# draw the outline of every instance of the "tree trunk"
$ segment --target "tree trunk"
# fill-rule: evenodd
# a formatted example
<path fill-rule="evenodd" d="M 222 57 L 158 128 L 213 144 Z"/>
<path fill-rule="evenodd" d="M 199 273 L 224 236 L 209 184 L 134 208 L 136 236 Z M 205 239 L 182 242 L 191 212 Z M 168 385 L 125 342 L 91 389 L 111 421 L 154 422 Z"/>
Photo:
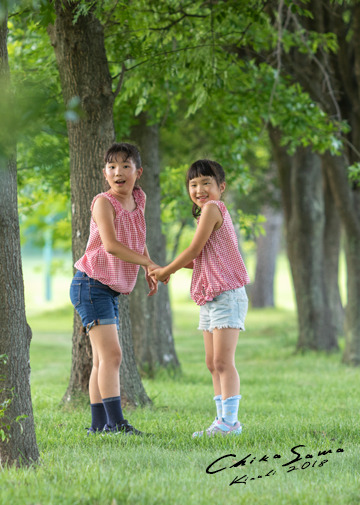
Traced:
<path fill-rule="evenodd" d="M 348 160 L 344 157 L 334 157 L 327 154 L 324 157 L 324 164 L 328 177 L 329 182 L 343 223 L 345 234 L 345 248 L 347 268 L 347 292 L 348 298 L 345 316 L 345 333 L 346 343 L 343 358 L 344 362 L 355 365 L 360 365 L 360 313 L 359 308 L 360 290 L 360 193 L 356 188 L 352 188 L 348 181 L 347 172 Z"/>
<path fill-rule="evenodd" d="M 142 370 L 152 375 L 158 366 L 175 368 L 179 367 L 179 362 L 176 354 L 172 332 L 172 317 L 169 297 L 168 286 L 160 282 L 158 294 L 152 297 L 147 296 L 148 287 L 141 269 L 138 279 L 137 285 L 130 297 L 130 308 L 134 339 L 135 353 L 138 365 Z M 132 127 L 131 138 L 140 146 L 144 170 L 140 182 L 142 187 L 147 195 L 146 210 L 147 234 L 147 244 L 150 255 L 153 261 L 161 266 L 165 265 L 166 260 L 165 239 L 161 231 L 159 165 L 159 130 L 158 125 L 148 125 L 146 113 L 141 113 L 137 126 Z"/>
<path fill-rule="evenodd" d="M 352 236 L 347 234 L 345 247 L 348 273 L 347 280 L 347 286 L 348 302 L 346 308 L 345 332 L 346 342 L 343 358 L 344 363 L 360 366 L 360 313 L 359 309 L 360 291 L 360 261 L 359 257 L 360 245 L 360 241 L 359 234 Z"/>
<path fill-rule="evenodd" d="M 69 120 L 67 124 L 69 141 L 72 214 L 72 246 L 74 262 L 83 255 L 88 240 L 91 202 L 95 195 L 104 190 L 104 180 L 102 172 L 104 154 L 115 138 L 113 115 L 114 95 L 112 91 L 112 81 L 105 51 L 103 30 L 99 21 L 90 12 L 87 16 L 80 15 L 74 24 L 74 12 L 79 2 L 75 2 L 55 0 L 56 21 L 54 26 L 50 25 L 48 31 L 55 53 L 58 65 L 64 101 L 67 106 L 71 100 L 79 99 L 82 111 L 79 120 Z M 91 368 L 91 349 L 89 340 L 82 335 L 80 319 L 75 312 L 74 321 L 72 364 L 69 385 L 64 397 L 68 402 L 75 393 L 88 392 L 88 384 Z M 119 313 L 120 327 L 127 327 L 129 316 L 128 306 L 121 296 L 119 300 L 120 308 Z M 127 354 L 126 349 L 131 350 L 131 346 L 124 346 L 122 367 L 131 369 L 133 358 Z M 132 370 L 132 380 L 137 382 L 133 389 L 141 390 L 142 386 L 140 377 L 136 370 Z M 138 404 L 139 398 L 131 396 L 131 391 L 123 391 L 129 403 Z"/>
<path fill-rule="evenodd" d="M 336 330 L 337 335 L 344 335 L 344 322 L 345 314 L 341 299 L 339 287 L 339 258 L 341 246 L 341 221 L 333 198 L 329 180 L 326 170 L 323 166 L 324 201 L 325 209 L 324 249 L 324 255 L 325 281 L 326 289 L 332 322 Z"/>
<path fill-rule="evenodd" d="M 256 268 L 255 281 L 251 289 L 251 295 L 252 307 L 256 308 L 265 307 L 274 307 L 274 282 L 277 254 L 279 249 L 282 232 L 283 218 L 283 213 L 266 205 L 262 210 L 266 220 L 264 226 L 265 234 L 258 237 L 257 241 L 256 264 Z"/>
<path fill-rule="evenodd" d="M 140 378 L 136 363 L 133 342 L 133 337 L 130 317 L 125 318 L 121 318 L 120 323 L 119 336 L 120 334 L 120 342 L 123 354 L 127 358 L 122 361 L 120 369 L 120 382 L 122 405 L 127 404 L 134 406 L 150 404 L 151 402 L 146 393 Z M 125 309 L 128 315 L 130 311 L 129 307 L 130 301 L 130 297 L 126 295 L 119 295 L 119 311 Z"/>
<path fill-rule="evenodd" d="M 326 289 L 324 259 L 324 244 L 325 214 L 322 179 L 321 161 L 319 157 L 307 149 L 300 148 L 292 158 L 288 156 L 284 147 L 280 147 L 280 139 L 278 131 L 270 130 L 270 135 L 278 168 L 284 204 L 288 255 L 290 263 L 297 304 L 299 333 L 298 344 L 298 349 L 332 350 L 337 348 L 336 330 L 332 317 Z"/>
<path fill-rule="evenodd" d="M 32 333 L 26 321 L 21 256 L 19 222 L 18 217 L 16 167 L 15 154 L 16 147 L 14 142 L 13 149 L 13 159 L 7 159 L 1 154 L 0 159 L 0 172 L 1 176 L 0 195 L 0 355 L 7 355 L 6 362 L 0 357 L 0 412 L 5 408 L 4 417 L 0 419 L 0 429 L 6 437 L 5 442 L 0 435 L 0 468 L 4 465 L 25 465 L 36 461 L 39 456 L 36 440 L 32 407 L 30 385 L 30 371 L 29 350 Z M 0 22 L 0 87 L 2 95 L 9 94 L 10 81 L 7 48 L 7 15 Z M 19 416 L 25 416 L 18 420 Z M 10 403 L 6 405 L 8 399 Z"/>

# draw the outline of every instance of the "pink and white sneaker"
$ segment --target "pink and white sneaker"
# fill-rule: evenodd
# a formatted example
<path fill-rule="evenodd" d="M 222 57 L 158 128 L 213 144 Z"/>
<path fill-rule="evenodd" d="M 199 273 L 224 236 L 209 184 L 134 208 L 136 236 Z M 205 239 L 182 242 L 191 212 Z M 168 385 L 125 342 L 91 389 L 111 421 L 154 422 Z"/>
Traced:
<path fill-rule="evenodd" d="M 205 434 L 209 436 L 211 436 L 211 433 L 213 428 L 218 421 L 218 420 L 217 416 L 214 421 L 212 423 L 206 430 L 195 432 L 192 434 L 192 438 L 202 437 Z"/>
<path fill-rule="evenodd" d="M 200 437 L 205 434 L 210 437 L 214 436 L 218 434 L 224 436 L 232 434 L 236 435 L 240 435 L 242 431 L 242 424 L 238 421 L 233 425 L 228 424 L 223 420 L 217 419 L 216 418 L 209 428 L 204 431 L 197 432 L 193 433 L 192 438 Z"/>

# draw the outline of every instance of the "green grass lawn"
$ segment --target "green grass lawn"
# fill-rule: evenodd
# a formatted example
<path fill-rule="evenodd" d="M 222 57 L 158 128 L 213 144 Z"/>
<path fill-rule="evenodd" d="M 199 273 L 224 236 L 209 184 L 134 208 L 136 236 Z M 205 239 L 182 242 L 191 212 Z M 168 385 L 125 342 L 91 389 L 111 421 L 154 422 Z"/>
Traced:
<path fill-rule="evenodd" d="M 191 439 L 192 432 L 210 424 L 215 414 L 210 375 L 205 366 L 201 333 L 196 330 L 198 310 L 184 295 L 177 301 L 174 316 L 174 330 L 177 349 L 183 372 L 174 378 L 161 371 L 154 380 L 143 380 L 154 406 L 126 412 L 126 416 L 134 426 L 154 435 L 150 437 L 98 436 L 87 437 L 85 428 L 91 423 L 87 401 L 73 406 L 62 406 L 60 402 L 68 383 L 71 355 L 71 307 L 42 314 L 35 313 L 28 318 L 34 334 L 31 349 L 32 379 L 32 396 L 38 444 L 41 456 L 40 464 L 33 468 L 3 470 L 0 474 L 0 505 L 29 505 L 212 504 L 320 505 L 327 504 L 358 505 L 360 501 L 359 458 L 360 370 L 346 367 L 341 362 L 341 354 L 294 354 L 296 342 L 296 321 L 294 312 L 284 309 L 250 311 L 247 320 L 247 331 L 241 334 L 237 351 L 237 364 L 241 377 L 240 419 L 243 424 L 243 435 L 233 438 Z M 210 467 L 209 471 L 223 470 L 211 474 L 206 472 L 211 463 L 223 456 L 227 456 Z M 282 466 L 297 458 L 297 452 L 302 458 L 288 466 Z M 247 457 L 244 465 L 233 466 Z M 332 451 L 327 454 L 318 455 L 319 451 Z"/>

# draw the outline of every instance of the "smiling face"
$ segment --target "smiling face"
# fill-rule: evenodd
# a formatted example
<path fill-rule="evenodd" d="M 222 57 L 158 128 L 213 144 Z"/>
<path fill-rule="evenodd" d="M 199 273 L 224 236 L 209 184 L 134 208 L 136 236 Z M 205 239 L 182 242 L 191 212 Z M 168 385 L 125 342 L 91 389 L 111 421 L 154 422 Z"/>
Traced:
<path fill-rule="evenodd" d="M 225 173 L 221 165 L 214 161 L 206 159 L 202 159 L 194 162 L 187 171 L 186 178 L 186 184 L 189 195 L 194 204 L 193 206 L 192 213 L 195 218 L 198 218 L 201 212 L 201 209 L 206 202 L 210 200 L 220 200 L 221 196 L 225 189 Z"/>
<path fill-rule="evenodd" d="M 189 194 L 191 199 L 199 208 L 203 207 L 205 203 L 211 200 L 220 200 L 222 194 L 225 189 L 225 182 L 218 184 L 216 180 L 213 176 L 207 176 L 201 175 L 194 178 L 189 181 Z"/>
<path fill-rule="evenodd" d="M 137 169 L 133 160 L 129 156 L 126 160 L 125 156 L 120 153 L 110 161 L 106 163 L 105 169 L 103 171 L 105 177 L 110 187 L 109 192 L 115 196 L 121 196 L 132 193 L 135 183 L 140 177 L 143 170 L 141 167 Z"/>

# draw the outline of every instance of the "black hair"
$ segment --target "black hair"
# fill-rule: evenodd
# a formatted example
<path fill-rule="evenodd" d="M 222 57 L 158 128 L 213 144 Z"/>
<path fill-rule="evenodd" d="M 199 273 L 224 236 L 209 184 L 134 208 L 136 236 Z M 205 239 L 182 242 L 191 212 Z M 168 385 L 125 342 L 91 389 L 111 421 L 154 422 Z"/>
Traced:
<path fill-rule="evenodd" d="M 216 182 L 219 187 L 225 180 L 225 173 L 222 166 L 217 162 L 206 159 L 201 159 L 203 160 L 198 160 L 191 165 L 187 173 L 186 178 L 186 186 L 189 193 L 189 185 L 191 180 L 197 177 L 204 176 L 209 176 L 214 178 Z M 201 213 L 201 209 L 194 202 L 192 210 L 193 217 L 197 218 Z"/>
<path fill-rule="evenodd" d="M 122 154 L 124 157 L 124 161 L 131 159 L 134 163 L 137 169 L 142 166 L 140 153 L 138 149 L 135 145 L 123 142 L 121 143 L 116 143 L 112 144 L 105 154 L 104 159 L 105 163 L 110 163 L 116 159 L 118 154 Z"/>

